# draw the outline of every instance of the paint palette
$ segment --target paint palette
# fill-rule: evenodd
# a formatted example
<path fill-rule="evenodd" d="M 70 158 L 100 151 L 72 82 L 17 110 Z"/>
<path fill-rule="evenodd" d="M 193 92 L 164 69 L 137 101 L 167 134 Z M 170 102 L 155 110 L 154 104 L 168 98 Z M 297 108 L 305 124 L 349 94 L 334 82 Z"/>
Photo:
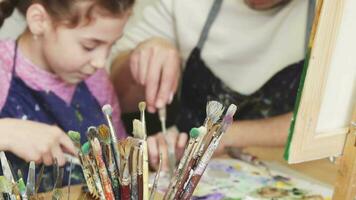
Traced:
<path fill-rule="evenodd" d="M 272 175 L 264 168 L 255 166 L 239 160 L 231 159 L 213 159 L 210 162 L 197 188 L 194 193 L 194 199 L 212 199 L 216 200 L 223 199 L 265 200 L 272 199 L 276 200 L 319 199 L 331 199 L 332 189 L 304 180 L 299 177 L 294 177 L 284 172 L 274 170 L 270 168 Z"/>

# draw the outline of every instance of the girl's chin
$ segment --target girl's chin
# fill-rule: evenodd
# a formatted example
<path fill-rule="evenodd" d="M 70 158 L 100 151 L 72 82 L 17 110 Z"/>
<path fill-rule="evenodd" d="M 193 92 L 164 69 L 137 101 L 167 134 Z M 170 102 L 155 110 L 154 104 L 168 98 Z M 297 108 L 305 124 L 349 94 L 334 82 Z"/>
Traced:
<path fill-rule="evenodd" d="M 274 7 L 284 1 L 282 0 L 245 0 L 246 4 L 252 8 L 258 10 L 264 10 L 269 9 Z"/>

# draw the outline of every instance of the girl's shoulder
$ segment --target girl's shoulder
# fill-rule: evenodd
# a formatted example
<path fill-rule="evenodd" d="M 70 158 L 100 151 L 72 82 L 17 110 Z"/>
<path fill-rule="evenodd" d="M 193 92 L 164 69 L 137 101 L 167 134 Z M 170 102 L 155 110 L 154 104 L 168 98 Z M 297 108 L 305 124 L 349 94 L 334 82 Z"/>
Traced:
<path fill-rule="evenodd" d="M 3 71 L 11 72 L 12 71 L 13 59 L 14 53 L 15 41 L 11 40 L 0 40 L 0 70 Z"/>
<path fill-rule="evenodd" d="M 12 76 L 13 61 L 14 49 L 15 42 L 10 40 L 0 40 L 0 111 L 4 105 L 7 98 L 8 93 Z"/>

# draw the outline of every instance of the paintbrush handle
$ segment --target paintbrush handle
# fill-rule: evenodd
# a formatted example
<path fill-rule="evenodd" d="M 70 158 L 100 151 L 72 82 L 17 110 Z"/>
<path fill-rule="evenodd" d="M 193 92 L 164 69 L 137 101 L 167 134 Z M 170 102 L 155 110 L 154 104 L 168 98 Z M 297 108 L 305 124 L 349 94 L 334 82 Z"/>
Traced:
<path fill-rule="evenodd" d="M 143 175 L 138 174 L 137 179 L 137 180 L 138 188 L 137 186 L 138 192 L 138 200 L 143 200 Z"/>
<path fill-rule="evenodd" d="M 73 155 L 67 154 L 65 153 L 64 155 L 66 162 L 71 163 L 71 162 L 76 165 L 81 165 L 81 164 L 80 160 L 76 157 L 72 156 Z"/>
<path fill-rule="evenodd" d="M 91 152 L 90 155 L 91 156 L 85 156 L 88 162 L 92 172 L 92 176 L 97 190 L 100 198 L 100 200 L 105 200 L 105 196 L 103 188 L 99 175 L 97 167 L 95 163 L 95 159 L 93 157 Z"/>
<path fill-rule="evenodd" d="M 191 199 L 191 197 L 202 176 L 203 175 L 193 175 L 189 182 L 188 183 L 181 199 L 187 200 Z"/>
<path fill-rule="evenodd" d="M 107 168 L 110 178 L 112 185 L 113 192 L 115 197 L 115 199 L 120 199 L 120 184 L 118 178 L 119 176 L 118 169 L 115 163 L 114 157 L 110 144 L 103 144 L 103 154 L 105 158 Z"/>
<path fill-rule="evenodd" d="M 192 177 L 186 185 L 184 189 L 183 190 L 182 199 L 190 199 L 194 191 L 210 160 L 214 152 L 217 148 L 221 137 L 214 137 L 212 141 L 209 145 L 206 151 L 197 165 L 195 169 Z"/>
<path fill-rule="evenodd" d="M 149 172 L 148 155 L 147 141 L 144 141 L 143 144 L 143 200 L 148 200 L 149 198 L 149 189 L 148 184 Z"/>
<path fill-rule="evenodd" d="M 195 160 L 193 159 L 191 159 L 188 164 L 187 167 L 183 172 L 183 174 L 181 178 L 178 182 L 177 187 L 177 191 L 175 195 L 174 199 L 178 199 L 182 192 L 183 192 L 184 186 L 186 182 L 186 181 L 189 177 L 191 169 L 194 164 Z"/>
<path fill-rule="evenodd" d="M 128 185 L 121 185 L 121 200 L 130 200 L 131 196 L 130 191 L 130 186 Z"/>
<path fill-rule="evenodd" d="M 185 164 L 188 158 L 193 146 L 195 141 L 194 139 L 190 139 L 188 144 L 184 151 L 183 155 L 174 174 L 171 179 L 170 183 L 166 192 L 164 196 L 164 200 L 165 199 L 170 197 L 173 191 L 176 186 L 178 179 L 179 175 L 182 173 L 183 167 Z"/>
<path fill-rule="evenodd" d="M 98 191 L 96 189 L 95 183 L 91 171 L 89 163 L 85 158 L 82 153 L 79 153 L 79 158 L 81 163 L 81 167 L 83 172 L 84 177 L 86 181 L 89 192 L 90 193 L 93 195 L 98 196 Z"/>

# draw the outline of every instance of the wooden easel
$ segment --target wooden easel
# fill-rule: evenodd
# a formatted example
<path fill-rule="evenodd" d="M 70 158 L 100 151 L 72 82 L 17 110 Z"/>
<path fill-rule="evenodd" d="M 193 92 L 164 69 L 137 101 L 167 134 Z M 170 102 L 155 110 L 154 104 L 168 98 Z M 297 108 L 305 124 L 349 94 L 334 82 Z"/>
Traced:
<path fill-rule="evenodd" d="M 337 178 L 334 189 L 333 200 L 352 200 L 356 199 L 356 104 L 353 111 L 352 119 L 350 125 L 350 131 L 347 137 L 343 153 L 338 164 Z"/>

